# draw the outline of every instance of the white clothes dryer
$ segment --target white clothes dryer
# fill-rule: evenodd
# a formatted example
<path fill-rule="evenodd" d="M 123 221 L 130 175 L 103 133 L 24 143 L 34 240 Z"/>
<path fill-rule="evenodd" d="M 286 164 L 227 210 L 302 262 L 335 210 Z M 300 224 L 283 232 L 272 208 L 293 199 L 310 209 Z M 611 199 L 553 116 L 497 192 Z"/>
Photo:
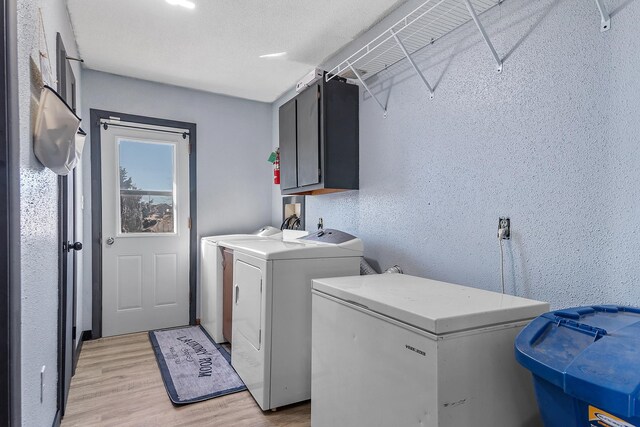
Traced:
<path fill-rule="evenodd" d="M 363 254 L 363 244 L 361 240 L 344 232 L 328 229 L 291 241 L 268 239 L 248 241 L 221 241 L 219 245 L 233 249 L 233 277 L 234 291 L 232 337 L 232 364 L 261 408 L 267 410 L 310 399 L 311 393 L 311 279 L 359 275 L 359 262 Z"/>

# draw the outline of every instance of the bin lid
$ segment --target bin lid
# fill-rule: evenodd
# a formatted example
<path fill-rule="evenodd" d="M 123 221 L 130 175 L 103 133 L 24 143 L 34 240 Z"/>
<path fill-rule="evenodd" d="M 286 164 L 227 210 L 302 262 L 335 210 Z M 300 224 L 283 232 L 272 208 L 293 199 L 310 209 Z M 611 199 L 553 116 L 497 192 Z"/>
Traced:
<path fill-rule="evenodd" d="M 534 374 L 563 389 L 566 394 L 622 416 L 631 417 L 640 416 L 640 309 L 628 307 L 604 305 L 565 309 L 544 314 L 529 324 L 516 338 L 516 359 Z"/>

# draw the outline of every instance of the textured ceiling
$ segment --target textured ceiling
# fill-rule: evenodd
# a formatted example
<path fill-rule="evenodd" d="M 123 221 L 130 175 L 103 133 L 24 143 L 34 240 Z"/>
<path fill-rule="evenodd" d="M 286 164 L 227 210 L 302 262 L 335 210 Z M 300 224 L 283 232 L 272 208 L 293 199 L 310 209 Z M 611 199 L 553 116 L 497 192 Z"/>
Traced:
<path fill-rule="evenodd" d="M 193 10 L 171 5 L 164 0 L 68 0 L 68 6 L 80 53 L 88 68 L 117 74 L 255 100 L 271 102 L 294 85 L 301 77 L 340 49 L 405 0 L 191 0 L 197 5 Z M 287 52 L 286 56 L 260 59 L 260 55 Z"/>

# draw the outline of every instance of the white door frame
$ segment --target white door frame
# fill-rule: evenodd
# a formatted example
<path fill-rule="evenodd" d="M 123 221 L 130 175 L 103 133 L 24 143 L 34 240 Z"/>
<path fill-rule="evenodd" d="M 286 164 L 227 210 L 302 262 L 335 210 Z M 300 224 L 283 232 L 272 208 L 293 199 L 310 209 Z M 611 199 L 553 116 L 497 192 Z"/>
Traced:
<path fill-rule="evenodd" d="M 92 225 L 92 339 L 102 337 L 102 207 L 101 158 L 101 142 L 100 121 L 118 117 L 122 122 L 135 123 L 144 129 L 144 125 L 184 129 L 188 130 L 190 146 L 189 165 L 189 187 L 190 214 L 192 222 L 189 239 L 189 323 L 193 326 L 196 322 L 196 284 L 197 252 L 197 226 L 196 173 L 196 124 L 192 123 L 141 116 L 101 110 L 91 109 L 90 113 L 91 133 L 91 165 Z"/>

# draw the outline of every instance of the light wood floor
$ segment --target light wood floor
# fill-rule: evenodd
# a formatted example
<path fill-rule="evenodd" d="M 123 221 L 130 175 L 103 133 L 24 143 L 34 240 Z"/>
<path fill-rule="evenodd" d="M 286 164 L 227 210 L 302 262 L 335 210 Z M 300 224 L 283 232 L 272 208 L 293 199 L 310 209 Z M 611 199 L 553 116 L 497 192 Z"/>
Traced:
<path fill-rule="evenodd" d="M 309 402 L 280 409 L 276 412 L 262 412 L 248 391 L 220 397 L 203 402 L 176 407 L 172 405 L 166 392 L 147 334 L 140 333 L 123 336 L 101 339 L 84 343 L 75 375 L 72 380 L 66 413 L 62 423 L 62 427 L 77 426 L 268 426 L 310 426 L 310 406 Z"/>

